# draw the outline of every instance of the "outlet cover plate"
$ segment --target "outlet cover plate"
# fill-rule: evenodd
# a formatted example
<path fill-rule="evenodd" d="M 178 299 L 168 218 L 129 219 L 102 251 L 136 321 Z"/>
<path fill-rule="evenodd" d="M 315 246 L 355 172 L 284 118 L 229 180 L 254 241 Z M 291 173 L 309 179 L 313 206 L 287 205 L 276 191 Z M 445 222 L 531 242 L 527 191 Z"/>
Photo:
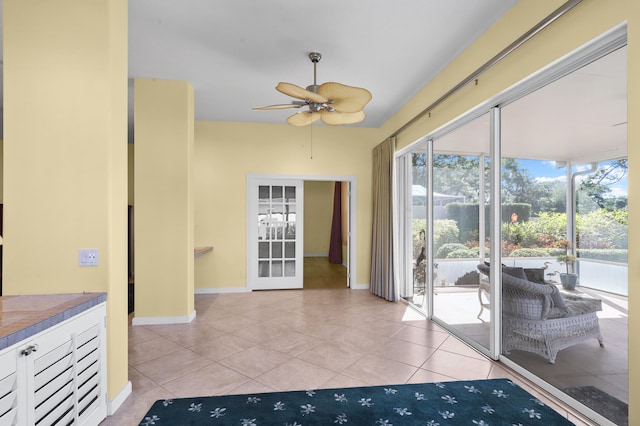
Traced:
<path fill-rule="evenodd" d="M 79 266 L 98 266 L 98 249 L 93 248 L 89 249 L 79 249 Z"/>

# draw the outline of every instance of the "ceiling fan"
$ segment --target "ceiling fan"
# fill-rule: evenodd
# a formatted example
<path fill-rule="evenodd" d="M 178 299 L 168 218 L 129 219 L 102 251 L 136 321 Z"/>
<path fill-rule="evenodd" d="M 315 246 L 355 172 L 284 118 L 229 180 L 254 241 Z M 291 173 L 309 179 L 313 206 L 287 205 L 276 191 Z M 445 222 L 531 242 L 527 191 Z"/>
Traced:
<path fill-rule="evenodd" d="M 316 66 L 321 58 L 321 53 L 313 52 L 308 55 L 314 67 L 314 82 L 305 89 L 292 83 L 280 82 L 275 89 L 298 100 L 287 104 L 280 104 L 252 108 L 256 110 L 267 110 L 308 107 L 309 108 L 288 117 L 287 122 L 295 126 L 303 126 L 311 124 L 320 119 L 326 124 L 333 125 L 351 124 L 360 122 L 365 119 L 364 107 L 372 98 L 371 93 L 365 89 L 346 85 L 334 82 L 328 82 L 317 86 L 316 79 Z"/>

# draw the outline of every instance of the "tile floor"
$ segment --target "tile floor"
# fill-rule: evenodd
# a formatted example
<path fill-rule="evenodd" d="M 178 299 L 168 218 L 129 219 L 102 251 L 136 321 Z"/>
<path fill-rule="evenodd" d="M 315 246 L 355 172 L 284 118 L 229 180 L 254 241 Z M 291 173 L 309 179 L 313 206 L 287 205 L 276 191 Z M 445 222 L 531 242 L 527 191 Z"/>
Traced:
<path fill-rule="evenodd" d="M 507 377 L 515 381 L 579 425 L 590 425 L 565 407 L 502 365 L 487 359 L 423 317 L 403 302 L 391 303 L 374 296 L 365 290 L 334 289 L 267 291 L 237 294 L 195 295 L 197 318 L 190 324 L 129 327 L 129 379 L 132 383 L 133 392 L 114 415 L 104 420 L 101 425 L 137 425 L 155 400 L 168 398 L 340 387 Z"/>

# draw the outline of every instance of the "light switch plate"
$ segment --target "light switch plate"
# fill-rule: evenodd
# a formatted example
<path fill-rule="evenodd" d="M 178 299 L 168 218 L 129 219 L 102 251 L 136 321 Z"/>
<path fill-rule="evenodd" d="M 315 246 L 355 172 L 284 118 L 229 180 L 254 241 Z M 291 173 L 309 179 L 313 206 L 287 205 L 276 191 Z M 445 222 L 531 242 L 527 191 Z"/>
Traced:
<path fill-rule="evenodd" d="M 79 249 L 79 266 L 98 266 L 98 249 L 93 248 L 91 249 Z"/>

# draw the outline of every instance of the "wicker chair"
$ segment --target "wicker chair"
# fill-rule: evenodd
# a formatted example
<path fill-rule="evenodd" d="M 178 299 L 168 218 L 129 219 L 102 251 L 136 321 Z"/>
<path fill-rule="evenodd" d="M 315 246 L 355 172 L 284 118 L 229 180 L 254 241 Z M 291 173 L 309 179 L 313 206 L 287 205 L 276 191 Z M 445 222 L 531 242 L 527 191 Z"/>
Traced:
<path fill-rule="evenodd" d="M 596 312 L 602 310 L 601 300 L 597 299 L 570 295 L 560 295 L 558 288 L 554 285 L 536 283 L 502 272 L 502 283 L 502 351 L 507 354 L 512 350 L 521 350 L 539 354 L 554 364 L 558 351 L 592 338 L 596 338 L 602 348 L 604 345 Z M 489 266 L 480 263 L 477 268 L 484 276 L 489 277 Z M 560 307 L 556 302 L 564 301 L 565 306 Z"/>

